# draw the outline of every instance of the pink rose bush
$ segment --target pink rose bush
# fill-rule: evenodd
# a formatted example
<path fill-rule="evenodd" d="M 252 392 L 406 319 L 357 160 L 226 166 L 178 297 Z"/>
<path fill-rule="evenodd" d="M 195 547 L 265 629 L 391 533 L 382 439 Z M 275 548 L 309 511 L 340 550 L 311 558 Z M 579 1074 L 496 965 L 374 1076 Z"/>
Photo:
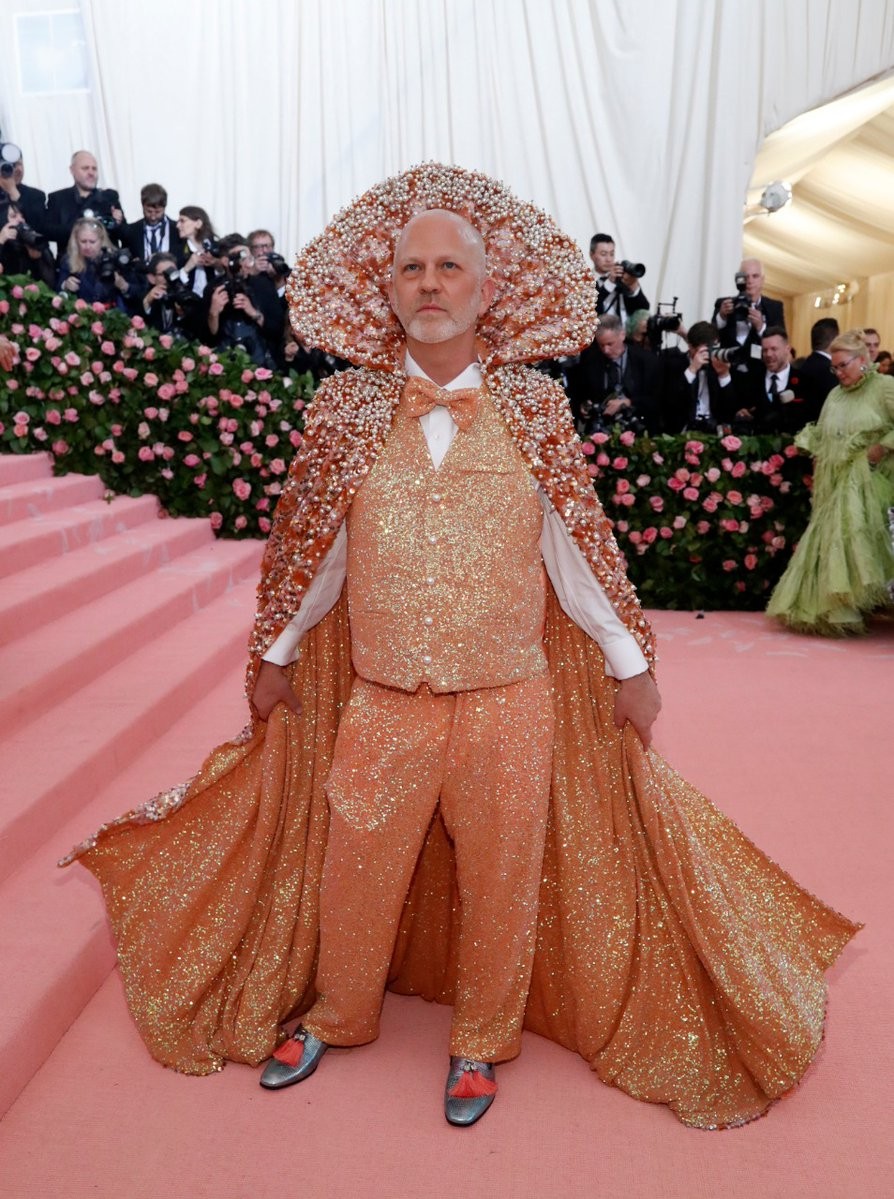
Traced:
<path fill-rule="evenodd" d="M 809 516 L 808 461 L 800 456 L 787 437 L 702 437 L 697 440 L 682 436 L 641 437 L 631 442 L 629 433 L 595 434 L 580 445 L 582 455 L 627 559 L 629 572 L 645 607 L 692 609 L 761 608 L 781 574 Z"/>
<path fill-rule="evenodd" d="M 169 516 L 206 516 L 220 536 L 258 537 L 269 533 L 271 515 L 294 448 L 301 444 L 306 403 L 312 399 L 314 383 L 310 375 L 282 376 L 253 364 L 239 351 L 219 351 L 154 333 L 143 320 L 50 294 L 43 286 L 15 284 L 0 275 L 0 312 L 9 315 L 3 332 L 18 344 L 20 361 L 0 381 L 0 451 L 24 453 L 52 450 L 58 472 L 99 473 L 109 490 L 132 495 L 155 493 Z"/>

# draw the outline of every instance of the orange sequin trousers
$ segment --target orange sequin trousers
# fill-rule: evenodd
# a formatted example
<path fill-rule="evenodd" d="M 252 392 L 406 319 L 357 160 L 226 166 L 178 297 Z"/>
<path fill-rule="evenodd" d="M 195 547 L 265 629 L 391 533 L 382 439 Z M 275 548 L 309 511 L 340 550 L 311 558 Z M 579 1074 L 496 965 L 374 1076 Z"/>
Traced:
<path fill-rule="evenodd" d="M 457 693 L 433 694 L 426 686 L 411 694 L 357 678 L 339 732 L 327 790 L 330 806 L 330 829 L 320 897 L 320 955 L 317 976 L 318 1000 L 302 1022 L 316 1037 L 335 1045 L 352 1045 L 374 1040 L 400 918 L 422 846 L 437 806 L 455 849 L 460 910 L 456 993 L 449 1052 L 477 1060 L 505 1060 L 518 1054 L 534 954 L 538 903 L 549 794 L 554 718 L 548 675 L 509 685 Z"/>

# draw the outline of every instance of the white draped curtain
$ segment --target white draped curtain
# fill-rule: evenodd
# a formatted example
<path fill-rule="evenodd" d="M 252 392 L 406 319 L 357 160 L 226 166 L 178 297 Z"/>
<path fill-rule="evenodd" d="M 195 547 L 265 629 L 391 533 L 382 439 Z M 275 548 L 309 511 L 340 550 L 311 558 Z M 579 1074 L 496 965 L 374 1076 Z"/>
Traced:
<path fill-rule="evenodd" d="M 0 122 L 5 137 L 25 147 L 27 180 L 49 191 L 69 184 L 68 159 L 81 146 L 98 154 L 102 181 L 118 188 L 129 220 L 139 218 L 139 186 L 153 180 L 168 187 L 171 211 L 191 202 L 207 208 L 220 232 L 268 227 L 287 256 L 319 231 L 334 211 L 378 179 L 422 160 L 451 161 L 496 175 L 553 215 L 585 248 L 596 228 L 614 233 L 620 254 L 647 263 L 644 289 L 652 301 L 678 296 L 688 319 L 707 314 L 717 293 L 727 292 L 742 249 L 742 206 L 762 138 L 793 117 L 894 68 L 894 10 L 887 0 L 624 0 L 185 0 L 54 0 L 53 9 L 79 9 L 85 36 L 90 89 L 79 93 L 25 95 L 13 66 L 18 18 L 49 10 L 48 0 L 2 0 L 0 38 L 5 60 L 0 80 Z"/>

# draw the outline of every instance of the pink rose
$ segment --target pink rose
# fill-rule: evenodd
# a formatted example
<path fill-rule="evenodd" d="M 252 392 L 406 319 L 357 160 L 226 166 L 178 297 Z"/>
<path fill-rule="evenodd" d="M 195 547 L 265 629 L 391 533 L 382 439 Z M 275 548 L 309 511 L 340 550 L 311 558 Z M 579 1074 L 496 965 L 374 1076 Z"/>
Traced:
<path fill-rule="evenodd" d="M 673 476 L 668 479 L 668 487 L 675 492 L 679 492 L 683 490 L 685 486 L 684 482 Z"/>
<path fill-rule="evenodd" d="M 266 517 L 260 517 L 258 520 L 259 530 L 266 534 L 270 532 L 272 525 L 270 519 Z"/>
<path fill-rule="evenodd" d="M 209 372 L 211 375 L 218 376 L 224 373 L 224 367 L 218 362 L 213 362 L 209 367 Z"/>
<path fill-rule="evenodd" d="M 699 454 L 703 452 L 705 446 L 700 441 L 694 440 L 690 440 L 685 443 L 685 452 L 695 454 Z"/>
<path fill-rule="evenodd" d="M 626 479 L 623 478 L 616 481 L 616 492 L 619 494 L 624 494 L 630 491 L 630 482 Z"/>
<path fill-rule="evenodd" d="M 720 443 L 727 451 L 734 452 L 740 449 L 742 444 L 741 439 L 734 435 L 730 434 L 721 439 Z"/>
<path fill-rule="evenodd" d="M 629 507 L 635 504 L 636 498 L 633 493 L 626 493 L 628 494 L 623 494 L 617 497 L 617 502 L 625 506 Z"/>
<path fill-rule="evenodd" d="M 736 519 L 726 518 L 721 520 L 720 524 L 722 529 L 727 532 L 734 533 L 739 532 L 739 523 Z"/>
<path fill-rule="evenodd" d="M 600 472 L 598 466 L 594 463 L 589 463 L 586 468 L 588 473 L 590 477 L 594 478 L 598 476 Z"/>
<path fill-rule="evenodd" d="M 687 517 L 679 513 L 674 519 L 672 523 L 674 529 L 677 530 L 684 528 L 687 523 Z"/>
<path fill-rule="evenodd" d="M 302 434 L 297 430 L 292 430 L 289 436 L 289 440 L 292 446 L 296 448 L 302 444 L 303 438 Z"/>
<path fill-rule="evenodd" d="M 18 390 L 19 386 L 18 380 L 14 379 L 6 379 L 6 386 L 7 390 L 12 391 Z"/>
<path fill-rule="evenodd" d="M 644 474 L 640 474 L 636 480 L 636 486 L 642 488 L 648 486 L 651 482 L 651 476 Z"/>
<path fill-rule="evenodd" d="M 69 445 L 65 440 L 61 439 L 53 442 L 51 447 L 54 454 L 58 456 L 62 456 L 69 452 Z"/>
<path fill-rule="evenodd" d="M 747 468 L 745 463 L 741 461 L 738 461 L 732 465 L 731 476 L 735 478 L 740 478 L 745 475 Z"/>
<path fill-rule="evenodd" d="M 94 376 L 89 372 L 85 372 L 80 377 L 80 381 L 83 386 L 89 388 L 94 383 Z"/>
<path fill-rule="evenodd" d="M 156 356 L 156 351 L 153 346 L 149 346 L 144 349 L 143 358 L 147 361 L 153 361 Z"/>
<path fill-rule="evenodd" d="M 620 435 L 619 440 L 620 444 L 626 447 L 629 447 L 633 445 L 635 441 L 635 434 L 630 430 L 626 430 Z"/>
<path fill-rule="evenodd" d="M 125 457 L 124 453 L 117 451 L 113 451 L 111 456 L 113 464 L 120 464 L 125 461 Z"/>
<path fill-rule="evenodd" d="M 178 440 L 182 442 L 189 442 L 193 441 L 193 434 L 187 430 L 180 430 L 177 435 Z"/>
<path fill-rule="evenodd" d="M 45 429 L 41 427 L 37 427 L 32 430 L 32 435 L 34 439 L 40 442 L 47 441 L 48 435 Z"/>
<path fill-rule="evenodd" d="M 41 352 L 33 346 L 26 349 L 25 354 L 26 360 L 33 363 L 39 360 L 41 356 Z"/>
<path fill-rule="evenodd" d="M 651 545 L 658 538 L 658 531 L 653 525 L 643 530 L 642 537 L 644 542 Z"/>
<path fill-rule="evenodd" d="M 747 570 L 754 570 L 758 562 L 756 555 L 747 553 L 744 559 L 744 564 Z"/>
<path fill-rule="evenodd" d="M 184 457 L 183 461 L 185 466 L 192 468 L 198 466 L 202 460 L 195 454 L 191 453 Z"/>
<path fill-rule="evenodd" d="M 722 565 L 723 571 L 730 572 L 736 570 L 737 564 L 733 559 L 728 559 L 723 561 Z"/>
<path fill-rule="evenodd" d="M 143 462 L 149 462 L 154 461 L 155 455 L 151 447 L 147 446 L 141 446 L 138 451 L 138 459 Z"/>
<path fill-rule="evenodd" d="M 284 460 L 280 458 L 276 458 L 271 461 L 270 466 L 270 470 L 272 474 L 277 475 L 285 473 L 287 469 L 287 466 Z"/>
<path fill-rule="evenodd" d="M 134 329 L 141 330 L 145 329 L 146 325 L 145 320 L 139 316 L 133 316 L 131 319 L 131 324 Z"/>
<path fill-rule="evenodd" d="M 588 440 L 582 443 L 581 448 L 583 453 L 588 456 L 595 454 L 595 447 L 592 441 Z"/>
<path fill-rule="evenodd" d="M 629 523 L 625 520 L 618 520 L 615 525 L 615 527 L 618 531 L 622 533 L 626 533 L 629 528 Z"/>
<path fill-rule="evenodd" d="M 659 534 L 661 538 L 666 539 L 670 539 L 673 535 L 673 531 L 670 527 L 666 526 L 662 526 L 659 530 Z"/>
<path fill-rule="evenodd" d="M 173 344 L 173 337 L 169 334 L 165 333 L 159 337 L 159 341 L 164 349 L 170 349 Z"/>
<path fill-rule="evenodd" d="M 693 487 L 686 487 L 683 491 L 683 497 L 693 503 L 699 499 L 699 491 Z"/>
<path fill-rule="evenodd" d="M 16 425 L 27 425 L 30 421 L 30 417 L 28 413 L 21 411 L 14 414 L 13 420 Z"/>
<path fill-rule="evenodd" d="M 640 531 L 636 530 L 632 530 L 629 534 L 629 540 L 635 545 L 639 544 L 642 540 L 643 535 Z"/>
<path fill-rule="evenodd" d="M 597 445 L 605 444 L 609 439 L 609 435 L 604 432 L 598 432 L 592 435 L 591 440 Z"/>
<path fill-rule="evenodd" d="M 212 530 L 219 530 L 223 524 L 223 516 L 219 511 L 215 511 L 210 514 L 210 522 Z"/>
<path fill-rule="evenodd" d="M 701 536 L 707 535 L 711 527 L 708 521 L 701 520 L 696 525 L 696 532 Z"/>
<path fill-rule="evenodd" d="M 147 372 L 144 377 L 144 381 L 147 386 L 153 388 L 157 386 L 159 381 L 155 373 L 151 372 Z"/>
<path fill-rule="evenodd" d="M 705 473 L 705 479 L 712 484 L 716 482 L 720 477 L 721 471 L 715 467 L 710 467 Z"/>
<path fill-rule="evenodd" d="M 259 381 L 266 381 L 273 377 L 273 373 L 270 369 L 262 367 L 257 367 L 254 373 L 255 379 Z"/>
<path fill-rule="evenodd" d="M 232 485 L 233 492 L 240 501 L 244 501 L 248 499 L 251 493 L 251 484 L 244 479 L 240 478 L 234 481 Z"/>
<path fill-rule="evenodd" d="M 13 429 L 14 435 L 17 437 L 25 437 L 28 433 L 28 425 L 14 424 Z"/>
<path fill-rule="evenodd" d="M 610 465 L 610 458 L 605 452 L 601 452 L 597 455 L 596 464 L 599 467 L 604 467 Z"/>
<path fill-rule="evenodd" d="M 44 418 L 46 423 L 52 425 L 60 425 L 62 422 L 62 415 L 58 409 L 48 409 L 45 414 Z"/>
<path fill-rule="evenodd" d="M 684 483 L 689 481 L 690 477 L 690 473 L 686 468 L 680 467 L 674 473 L 674 478 Z"/>
<path fill-rule="evenodd" d="M 235 529 L 239 530 L 244 529 L 247 525 L 247 519 L 244 515 L 240 515 L 235 518 L 234 525 Z"/>
<path fill-rule="evenodd" d="M 201 473 L 203 474 L 196 475 L 193 480 L 194 485 L 199 489 L 203 489 L 207 480 L 207 473 Z"/>
<path fill-rule="evenodd" d="M 658 496 L 651 496 L 649 499 L 649 503 L 652 509 L 657 513 L 662 512 L 664 507 L 664 501 L 662 497 Z"/>
<path fill-rule="evenodd" d="M 173 385 L 169 383 L 164 383 L 157 390 L 157 394 L 161 400 L 167 402 L 171 400 L 175 397 L 176 393 Z"/>
<path fill-rule="evenodd" d="M 242 372 L 241 377 L 241 381 L 246 384 L 252 381 L 254 377 L 253 373 L 251 369 L 246 368 Z"/>
<path fill-rule="evenodd" d="M 727 499 L 732 505 L 737 506 L 743 502 L 743 498 L 740 492 L 736 490 L 730 490 L 727 494 Z"/>
<path fill-rule="evenodd" d="M 189 357 L 183 357 L 181 364 L 183 371 L 189 372 L 195 370 L 195 360 Z"/>
<path fill-rule="evenodd" d="M 629 460 L 625 457 L 619 456 L 613 460 L 612 464 L 613 468 L 620 471 L 626 469 Z"/>

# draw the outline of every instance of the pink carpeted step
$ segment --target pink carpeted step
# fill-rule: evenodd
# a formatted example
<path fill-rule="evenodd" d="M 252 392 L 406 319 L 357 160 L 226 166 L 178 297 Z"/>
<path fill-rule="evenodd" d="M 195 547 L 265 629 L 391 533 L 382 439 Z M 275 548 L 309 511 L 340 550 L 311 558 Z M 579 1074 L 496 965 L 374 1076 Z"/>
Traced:
<path fill-rule="evenodd" d="M 219 541 L 203 546 L 91 603 L 65 615 L 8 645 L 3 651 L 3 673 L 0 677 L 0 724 L 5 736 L 95 678 L 165 630 L 200 609 L 237 582 L 256 578 L 263 545 L 256 541 Z"/>
<path fill-rule="evenodd" d="M 32 479 L 8 485 L 0 485 L 0 526 L 19 520 L 38 516 L 39 514 L 102 499 L 105 489 L 101 480 L 97 476 L 69 475 L 64 477 Z"/>
<path fill-rule="evenodd" d="M 143 496 L 138 498 L 118 497 L 109 502 L 98 500 L 75 506 L 67 510 L 44 513 L 0 527 L 0 577 L 24 570 L 40 562 L 54 559 L 81 547 L 99 542 L 141 524 L 158 519 L 158 502 L 155 496 Z"/>
<path fill-rule="evenodd" d="M 47 453 L 25 455 L 9 454 L 0 454 L 0 485 L 13 484 L 32 479 L 48 478 L 52 476 L 52 457 Z"/>
<path fill-rule="evenodd" d="M 213 677 L 218 681 L 195 705 L 102 789 L 69 822 L 54 827 L 51 837 L 0 886 L 0 960 L 16 967 L 0 972 L 0 1118 L 106 978 L 114 963 L 115 953 L 109 928 L 103 917 L 99 885 L 79 866 L 60 872 L 55 863 L 62 855 L 106 821 L 196 772 L 205 754 L 213 745 L 237 734 L 248 717 L 242 690 L 242 662 Z"/>
<path fill-rule="evenodd" d="M 254 608 L 255 582 L 243 582 L 188 620 L 183 621 L 3 741 L 3 793 L 0 797 L 0 881 L 7 876 L 63 823 L 71 817 L 130 760 L 156 741 L 182 714 L 189 711 L 209 691 L 209 682 L 245 659 L 247 637 Z"/>
<path fill-rule="evenodd" d="M 213 533 L 205 520 L 156 520 L 100 542 L 91 544 L 55 560 L 42 563 L 5 579 L 0 593 L 0 627 L 20 637 L 82 605 L 89 603 L 138 577 L 147 575 L 184 554 L 214 543 Z"/>

